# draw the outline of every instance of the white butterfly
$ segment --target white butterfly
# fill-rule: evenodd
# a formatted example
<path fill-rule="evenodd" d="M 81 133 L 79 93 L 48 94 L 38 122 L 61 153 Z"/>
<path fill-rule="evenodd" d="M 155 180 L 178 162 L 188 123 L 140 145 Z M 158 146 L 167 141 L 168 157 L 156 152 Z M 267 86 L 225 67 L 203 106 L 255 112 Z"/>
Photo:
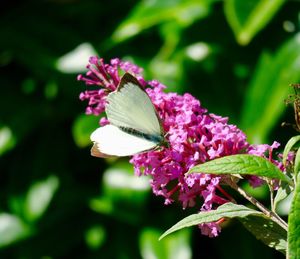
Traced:
<path fill-rule="evenodd" d="M 116 91 L 110 93 L 107 97 L 108 103 L 105 110 L 110 124 L 96 129 L 91 135 L 91 140 L 94 144 L 91 150 L 91 154 L 96 157 L 119 156 L 129 156 L 146 151 L 154 149 L 165 144 L 164 132 L 160 120 L 154 107 L 149 97 L 135 77 L 128 73 L 126 73 L 121 79 L 120 83 Z"/>

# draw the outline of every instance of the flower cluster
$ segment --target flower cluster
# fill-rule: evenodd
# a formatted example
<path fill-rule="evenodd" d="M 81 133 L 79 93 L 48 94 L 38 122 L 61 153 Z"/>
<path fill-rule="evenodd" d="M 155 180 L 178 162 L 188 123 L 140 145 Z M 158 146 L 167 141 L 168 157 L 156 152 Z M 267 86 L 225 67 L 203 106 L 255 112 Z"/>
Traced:
<path fill-rule="evenodd" d="M 135 155 L 130 160 L 134 167 L 136 175 L 151 175 L 151 184 L 154 194 L 164 197 L 166 205 L 177 199 L 182 203 L 183 208 L 192 207 L 196 204 L 202 204 L 199 210 L 211 210 L 216 208 L 220 205 L 230 201 L 230 197 L 225 193 L 219 185 L 222 177 L 205 174 L 193 174 L 185 176 L 186 172 L 195 165 L 223 156 L 241 153 L 248 153 L 266 157 L 272 161 L 272 151 L 279 146 L 277 142 L 271 146 L 267 145 L 250 146 L 246 139 L 245 134 L 234 125 L 228 124 L 228 119 L 208 112 L 203 108 L 198 100 L 189 94 L 179 95 L 175 93 L 164 93 L 165 86 L 155 80 L 146 82 L 141 75 L 142 70 L 135 65 L 115 59 L 111 60 L 110 64 L 104 64 L 103 59 L 92 57 L 88 66 L 89 70 L 85 76 L 79 75 L 77 80 L 82 80 L 88 85 L 94 85 L 103 87 L 95 90 L 87 90 L 79 96 L 81 100 L 88 100 L 87 114 L 99 115 L 105 108 L 105 100 L 108 93 L 115 90 L 120 80 L 119 70 L 129 72 L 137 77 L 142 86 L 148 86 L 146 90 L 156 109 L 163 125 L 169 146 Z M 217 236 L 221 227 L 216 223 L 209 223 L 200 226 L 203 234 L 210 236 Z M 254 186 L 262 185 L 262 180 L 256 177 L 249 177 L 250 183 Z M 109 122 L 104 119 L 99 123 L 103 125 Z"/>

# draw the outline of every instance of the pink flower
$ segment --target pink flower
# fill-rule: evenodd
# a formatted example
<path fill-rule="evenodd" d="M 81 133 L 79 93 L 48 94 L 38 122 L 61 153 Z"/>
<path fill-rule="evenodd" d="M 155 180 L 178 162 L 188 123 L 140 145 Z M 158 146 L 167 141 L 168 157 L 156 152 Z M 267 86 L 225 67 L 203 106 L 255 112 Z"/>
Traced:
<path fill-rule="evenodd" d="M 199 101 L 189 94 L 179 95 L 172 93 L 163 93 L 163 87 L 158 86 L 155 88 L 147 88 L 147 92 L 155 106 L 163 123 L 164 129 L 167 134 L 167 139 L 170 145 L 169 149 L 163 149 L 135 155 L 130 161 L 134 165 L 135 171 L 138 175 L 151 175 L 152 179 L 151 184 L 154 193 L 165 197 L 167 203 L 172 202 L 178 193 L 178 200 L 182 202 L 184 208 L 195 205 L 195 200 L 200 199 L 203 203 L 202 207 L 208 210 L 212 209 L 218 199 L 219 195 L 214 191 L 219 182 L 219 177 L 205 174 L 195 174 L 185 177 L 185 173 L 192 167 L 197 164 L 219 157 L 239 153 L 248 148 L 249 144 L 247 143 L 245 134 L 234 125 L 227 124 L 227 119 L 213 114 L 208 114 L 206 109 L 202 107 Z"/>
<path fill-rule="evenodd" d="M 231 200 L 219 190 L 219 183 L 223 177 L 205 174 L 193 174 L 185 177 L 185 173 L 195 165 L 220 157 L 242 153 L 247 153 L 265 157 L 279 166 L 282 166 L 271 157 L 273 149 L 279 147 L 277 142 L 272 145 L 262 145 L 252 146 L 247 143 L 245 134 L 236 126 L 228 123 L 228 119 L 208 112 L 195 97 L 189 94 L 179 95 L 175 93 L 164 93 L 165 86 L 155 80 L 146 82 L 141 75 L 142 69 L 128 62 L 123 62 L 118 59 L 112 59 L 110 64 L 104 64 L 104 60 L 94 57 L 90 59 L 86 76 L 78 75 L 78 80 L 84 81 L 87 86 L 94 85 L 100 88 L 93 90 L 87 90 L 79 96 L 81 100 L 88 100 L 87 114 L 99 115 L 105 110 L 106 98 L 107 94 L 116 89 L 120 81 L 119 70 L 132 73 L 143 86 L 149 86 L 146 90 L 156 109 L 161 120 L 169 146 L 135 155 L 130 160 L 134 167 L 136 175 L 151 175 L 151 186 L 154 194 L 165 197 L 165 204 L 170 204 L 177 200 L 182 203 L 183 208 L 198 206 L 201 211 L 209 211 Z M 217 223 L 200 224 L 203 234 L 216 237 L 220 231 L 220 227 Z M 249 181 L 256 185 L 261 183 L 259 178 L 250 177 Z M 101 119 L 101 126 L 110 123 L 105 119 Z M 267 150 L 269 152 L 268 156 L 264 155 Z"/>
<path fill-rule="evenodd" d="M 209 223 L 203 224 L 202 224 L 199 226 L 201 230 L 201 233 L 204 235 L 206 235 L 210 237 L 217 237 L 219 233 L 221 230 L 221 229 L 220 225 L 214 222 Z"/>
<path fill-rule="evenodd" d="M 139 78 L 142 71 L 142 69 L 135 65 L 128 62 L 124 62 L 116 58 L 111 60 L 110 64 L 105 64 L 102 58 L 94 57 L 89 58 L 89 63 L 87 66 L 88 71 L 85 76 L 81 75 L 82 74 L 78 75 L 77 80 L 85 82 L 88 87 L 94 85 L 100 87 L 95 90 L 87 90 L 80 94 L 80 100 L 88 100 L 88 105 L 86 109 L 86 114 L 91 114 L 98 115 L 102 113 L 105 109 L 106 101 L 106 97 L 110 92 L 115 90 L 120 81 L 119 71 L 120 69 L 126 72 L 129 72 Z M 144 85 L 145 83 L 141 77 L 140 83 Z"/>

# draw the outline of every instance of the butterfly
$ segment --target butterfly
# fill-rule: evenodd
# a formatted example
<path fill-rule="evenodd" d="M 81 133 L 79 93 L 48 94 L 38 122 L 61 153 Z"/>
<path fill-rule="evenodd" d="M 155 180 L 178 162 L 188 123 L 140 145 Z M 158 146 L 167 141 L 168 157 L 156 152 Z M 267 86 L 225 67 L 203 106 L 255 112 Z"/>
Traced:
<path fill-rule="evenodd" d="M 129 73 L 125 73 L 122 77 L 116 91 L 110 93 L 107 97 L 107 104 L 105 110 L 108 120 L 110 124 L 96 129 L 91 135 L 90 139 L 94 144 L 91 150 L 91 155 L 97 157 L 120 156 L 129 156 L 151 150 L 155 149 L 166 144 L 165 136 L 161 121 L 155 108 L 149 97 L 135 77 Z"/>

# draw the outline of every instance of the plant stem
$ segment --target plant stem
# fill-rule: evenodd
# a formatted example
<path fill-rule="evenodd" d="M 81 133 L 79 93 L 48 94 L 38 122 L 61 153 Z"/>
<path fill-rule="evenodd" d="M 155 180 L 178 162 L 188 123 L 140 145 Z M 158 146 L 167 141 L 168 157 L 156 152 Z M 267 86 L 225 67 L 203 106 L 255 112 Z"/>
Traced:
<path fill-rule="evenodd" d="M 286 222 L 280 218 L 277 214 L 272 211 L 271 211 L 268 209 L 261 203 L 247 193 L 234 182 L 232 182 L 231 181 L 230 186 L 237 191 L 245 198 L 249 201 L 264 213 L 264 214 L 275 222 L 287 231 L 288 230 L 288 226 Z"/>
<path fill-rule="evenodd" d="M 274 199 L 274 190 L 271 184 L 268 184 L 270 192 L 270 196 L 271 208 L 272 212 L 276 213 L 275 212 Z"/>

